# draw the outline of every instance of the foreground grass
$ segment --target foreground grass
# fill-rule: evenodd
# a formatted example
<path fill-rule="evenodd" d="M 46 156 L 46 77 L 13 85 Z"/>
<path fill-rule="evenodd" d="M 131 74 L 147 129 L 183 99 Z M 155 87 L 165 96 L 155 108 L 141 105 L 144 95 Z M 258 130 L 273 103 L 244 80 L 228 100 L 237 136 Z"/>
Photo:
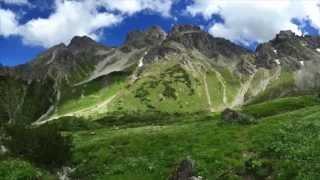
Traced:
<path fill-rule="evenodd" d="M 56 179 L 55 177 L 51 175 L 47 172 L 36 167 L 30 163 L 22 160 L 16 159 L 12 159 L 8 158 L 10 159 L 1 159 L 0 164 L 0 178 L 4 180 L 26 180 L 41 179 L 52 180 Z"/>
<path fill-rule="evenodd" d="M 140 118 L 108 118 L 96 121 L 89 121 L 73 119 L 69 124 L 64 121 L 62 128 L 68 133 L 72 134 L 74 138 L 74 145 L 72 163 L 76 169 L 71 175 L 73 179 L 143 180 L 166 179 L 181 160 L 189 157 L 195 160 L 199 175 L 207 179 L 316 179 L 320 179 L 320 152 L 319 148 L 320 142 L 320 104 L 317 98 L 312 96 L 303 96 L 279 99 L 259 104 L 243 107 L 242 112 L 252 115 L 258 119 L 258 123 L 250 125 L 228 124 L 221 122 L 218 114 L 207 114 L 203 113 L 183 115 L 179 114 L 148 116 L 139 115 Z M 78 124 L 73 127 L 73 123 Z"/>
<path fill-rule="evenodd" d="M 314 163 L 320 162 L 316 155 L 320 153 L 316 146 L 320 144 L 319 135 L 320 125 L 319 107 L 312 97 L 305 97 L 296 97 L 292 99 L 283 99 L 265 104 L 260 104 L 256 107 L 247 107 L 246 112 L 253 112 L 261 116 L 260 123 L 247 126 L 221 123 L 219 116 L 205 117 L 198 116 L 192 117 L 177 117 L 177 121 L 172 123 L 159 125 L 148 125 L 136 127 L 112 127 L 86 131 L 81 131 L 74 134 L 76 148 L 74 152 L 74 163 L 77 164 L 77 171 L 72 175 L 76 178 L 84 177 L 91 179 L 166 179 L 180 160 L 189 157 L 196 161 L 199 174 L 207 179 L 241 179 L 245 177 L 287 179 L 315 179 L 319 177 L 320 167 Z M 295 100 L 297 103 L 306 102 L 303 107 L 294 105 Z M 268 106 L 272 113 L 268 114 L 263 106 Z M 306 133 L 309 126 L 314 128 L 311 133 Z M 254 162 L 253 168 L 248 168 L 248 162 Z M 297 168 L 304 165 L 306 168 Z M 282 102 L 283 106 L 278 105 Z"/>

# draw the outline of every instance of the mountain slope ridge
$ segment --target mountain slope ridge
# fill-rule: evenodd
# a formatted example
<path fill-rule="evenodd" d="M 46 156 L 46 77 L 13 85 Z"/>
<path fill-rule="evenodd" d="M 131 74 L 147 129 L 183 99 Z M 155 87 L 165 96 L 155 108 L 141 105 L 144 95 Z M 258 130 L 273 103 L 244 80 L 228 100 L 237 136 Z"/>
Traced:
<path fill-rule="evenodd" d="M 38 81 L 46 81 L 46 77 L 53 79 L 55 86 L 55 92 L 61 93 L 61 99 L 56 96 L 47 97 L 53 100 L 47 111 L 40 116 L 37 122 L 55 116 L 68 101 L 79 102 L 85 97 L 90 95 L 94 96 L 97 90 L 90 92 L 91 94 L 83 95 L 83 87 L 93 88 L 95 83 L 100 83 L 99 88 L 108 90 L 108 86 L 112 86 L 113 73 L 124 73 L 123 86 L 119 87 L 123 93 L 115 98 L 104 113 L 119 111 L 148 111 L 152 110 L 173 112 L 204 111 L 220 111 L 227 107 L 237 107 L 252 101 L 258 101 L 280 97 L 292 94 L 316 91 L 320 86 L 319 72 L 316 67 L 320 67 L 320 54 L 317 50 L 320 46 L 320 37 L 298 36 L 289 31 L 282 31 L 270 42 L 260 44 L 255 52 L 250 52 L 241 47 L 221 38 L 216 38 L 203 31 L 198 27 L 190 25 L 175 25 L 170 32 L 166 33 L 158 27 L 152 27 L 145 31 L 136 31 L 128 34 L 125 44 L 118 48 L 109 48 L 96 43 L 88 37 L 75 37 L 68 46 L 61 44 L 53 47 L 33 61 L 24 65 L 13 68 L 0 68 L 0 76 L 18 79 L 29 82 Z M 85 108 L 95 108 L 94 101 Z M 70 115 L 75 109 L 65 113 Z"/>

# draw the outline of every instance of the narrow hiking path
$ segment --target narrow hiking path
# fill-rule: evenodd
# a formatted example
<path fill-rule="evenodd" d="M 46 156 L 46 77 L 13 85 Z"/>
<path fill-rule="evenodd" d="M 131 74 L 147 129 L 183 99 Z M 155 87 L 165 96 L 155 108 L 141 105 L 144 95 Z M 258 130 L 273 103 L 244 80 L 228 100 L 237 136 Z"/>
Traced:
<path fill-rule="evenodd" d="M 77 110 L 79 111 L 70 112 L 65 114 L 54 116 L 46 120 L 41 121 L 37 121 L 32 124 L 35 125 L 41 125 L 57 119 L 62 118 L 60 117 L 75 116 L 77 117 L 82 116 L 87 116 L 93 114 L 95 114 L 101 112 L 105 112 L 107 111 L 107 107 L 110 102 L 117 97 L 117 94 L 116 94 L 96 105 L 92 106 L 83 109 Z M 99 111 L 102 110 L 103 108 L 103 111 Z"/>
<path fill-rule="evenodd" d="M 256 73 L 255 71 L 254 74 L 250 75 L 249 79 L 244 83 L 241 83 L 241 84 L 240 88 L 231 105 L 232 109 L 233 108 L 237 106 L 242 105 L 244 102 L 244 98 L 250 87 L 253 79 Z"/>
<path fill-rule="evenodd" d="M 207 82 L 207 77 L 206 72 L 202 73 L 203 75 L 203 79 L 205 90 L 207 100 L 209 108 L 210 111 L 213 112 L 214 112 L 214 108 L 212 106 L 211 97 L 209 89 Z"/>
<path fill-rule="evenodd" d="M 214 70 L 214 71 L 216 74 L 216 76 L 218 80 L 222 86 L 223 90 L 223 96 L 222 98 L 224 106 L 225 104 L 226 106 L 228 101 L 227 94 L 227 89 L 226 84 L 223 77 L 222 76 L 219 71 Z"/>

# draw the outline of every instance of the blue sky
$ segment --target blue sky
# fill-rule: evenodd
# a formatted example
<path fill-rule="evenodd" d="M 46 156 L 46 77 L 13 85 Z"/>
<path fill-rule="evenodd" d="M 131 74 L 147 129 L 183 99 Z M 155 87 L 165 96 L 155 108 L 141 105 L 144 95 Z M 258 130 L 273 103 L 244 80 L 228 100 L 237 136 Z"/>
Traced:
<path fill-rule="evenodd" d="M 153 25 L 160 25 L 165 31 L 169 31 L 174 24 L 192 24 L 200 26 L 206 31 L 217 37 L 223 37 L 241 45 L 254 48 L 256 44 L 270 40 L 281 30 L 291 30 L 298 34 L 304 34 L 319 35 L 320 23 L 320 12 L 319 8 L 320 0 L 299 1 L 291 0 L 240 0 L 236 1 L 220 0 L 76 0 L 0 0 L 0 64 L 11 66 L 24 63 L 31 60 L 41 52 L 54 45 L 62 42 L 66 44 L 76 35 L 86 35 L 108 46 L 118 46 L 122 44 L 128 32 L 137 29 L 145 29 Z"/>

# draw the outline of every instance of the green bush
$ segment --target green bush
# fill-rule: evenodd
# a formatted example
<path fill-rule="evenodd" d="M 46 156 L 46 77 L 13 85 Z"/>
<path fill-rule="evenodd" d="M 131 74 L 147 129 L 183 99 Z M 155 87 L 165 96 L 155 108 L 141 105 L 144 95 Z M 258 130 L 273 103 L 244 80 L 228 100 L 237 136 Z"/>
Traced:
<path fill-rule="evenodd" d="M 76 131 L 87 130 L 100 128 L 100 126 L 99 124 L 89 120 L 83 118 L 71 116 L 65 116 L 67 117 L 62 117 L 55 121 L 50 122 L 49 124 L 55 126 L 61 131 L 72 131 L 70 132 Z"/>
<path fill-rule="evenodd" d="M 30 163 L 23 161 L 19 160 L 15 160 L 11 159 L 13 160 L 7 160 L 0 162 L 0 179 L 9 180 L 35 180 L 40 179 L 40 178 L 42 175 L 40 171 L 32 166 Z"/>
<path fill-rule="evenodd" d="M 70 138 L 61 135 L 56 126 L 45 125 L 37 128 L 27 128 L 23 126 L 19 125 L 9 125 L 5 127 L 5 131 L 6 137 L 4 141 L 5 146 L 8 148 L 10 153 L 14 156 L 23 158 L 31 161 L 41 166 L 48 168 L 58 168 L 65 164 L 69 161 L 71 157 L 71 153 L 72 143 Z"/>

